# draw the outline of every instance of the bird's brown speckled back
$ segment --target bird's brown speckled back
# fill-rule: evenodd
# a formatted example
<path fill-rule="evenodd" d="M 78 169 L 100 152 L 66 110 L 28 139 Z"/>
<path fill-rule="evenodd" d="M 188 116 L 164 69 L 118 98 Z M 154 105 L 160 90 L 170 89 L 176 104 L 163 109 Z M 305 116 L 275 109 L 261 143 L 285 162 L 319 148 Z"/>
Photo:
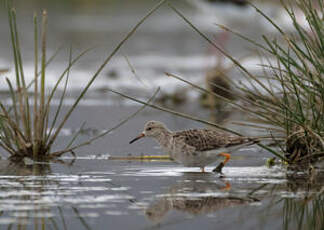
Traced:
<path fill-rule="evenodd" d="M 185 143 L 190 146 L 194 147 L 198 151 L 206 151 L 215 149 L 219 148 L 230 147 L 250 143 L 252 144 L 258 142 L 258 140 L 254 138 L 245 137 L 230 135 L 226 133 L 222 132 L 218 132 L 213 130 L 205 129 L 197 130 L 199 129 L 193 129 L 189 130 L 179 131 L 173 133 L 173 139 L 182 139 L 183 137 Z"/>

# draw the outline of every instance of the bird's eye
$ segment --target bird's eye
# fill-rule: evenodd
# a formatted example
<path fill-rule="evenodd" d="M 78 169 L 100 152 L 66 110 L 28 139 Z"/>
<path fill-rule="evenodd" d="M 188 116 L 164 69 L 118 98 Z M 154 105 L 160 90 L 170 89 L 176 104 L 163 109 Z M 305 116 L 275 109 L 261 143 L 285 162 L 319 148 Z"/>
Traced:
<path fill-rule="evenodd" d="M 153 129 L 152 128 L 150 127 L 145 130 L 149 131 Z"/>

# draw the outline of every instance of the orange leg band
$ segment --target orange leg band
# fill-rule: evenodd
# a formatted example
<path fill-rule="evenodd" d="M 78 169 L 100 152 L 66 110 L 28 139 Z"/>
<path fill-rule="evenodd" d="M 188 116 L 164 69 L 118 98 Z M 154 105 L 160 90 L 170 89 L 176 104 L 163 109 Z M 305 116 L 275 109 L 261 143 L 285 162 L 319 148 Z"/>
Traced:
<path fill-rule="evenodd" d="M 225 157 L 225 159 L 223 163 L 224 163 L 224 165 L 229 161 L 231 157 L 230 154 L 226 153 L 221 153 L 217 155 L 219 155 Z"/>

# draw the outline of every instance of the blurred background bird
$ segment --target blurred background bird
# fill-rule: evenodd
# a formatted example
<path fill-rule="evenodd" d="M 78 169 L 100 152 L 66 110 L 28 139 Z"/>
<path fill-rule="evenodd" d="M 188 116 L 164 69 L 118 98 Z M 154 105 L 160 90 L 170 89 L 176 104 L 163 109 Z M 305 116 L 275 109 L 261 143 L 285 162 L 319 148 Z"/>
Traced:
<path fill-rule="evenodd" d="M 244 41 L 239 40 L 239 43 L 231 42 L 236 37 L 230 32 L 216 25 L 225 26 L 231 30 L 255 40 L 260 39 L 265 34 L 270 35 L 276 35 L 279 31 L 261 14 L 254 8 L 254 6 L 264 13 L 268 17 L 277 25 L 285 31 L 290 33 L 293 29 L 293 23 L 290 17 L 285 10 L 280 0 L 260 0 L 256 1 L 238 0 L 186 0 L 195 8 L 193 21 L 200 30 L 211 33 L 214 38 L 214 43 L 220 48 L 230 54 L 234 43 L 239 45 L 234 49 L 240 49 L 240 56 L 235 58 L 240 60 L 252 58 L 251 51 L 246 51 Z M 215 64 L 210 68 L 206 70 L 205 81 L 206 88 L 216 94 L 221 96 L 221 98 L 216 98 L 211 95 L 204 95 L 202 105 L 220 110 L 224 104 L 222 98 L 233 99 L 235 98 L 229 83 L 233 78 L 232 74 L 233 66 L 226 62 L 223 54 L 211 46 L 207 53 L 215 59 Z M 302 24 L 307 30 L 306 19 L 302 13 L 294 8 L 294 3 L 290 1 L 285 3 L 293 9 L 298 23 Z"/>

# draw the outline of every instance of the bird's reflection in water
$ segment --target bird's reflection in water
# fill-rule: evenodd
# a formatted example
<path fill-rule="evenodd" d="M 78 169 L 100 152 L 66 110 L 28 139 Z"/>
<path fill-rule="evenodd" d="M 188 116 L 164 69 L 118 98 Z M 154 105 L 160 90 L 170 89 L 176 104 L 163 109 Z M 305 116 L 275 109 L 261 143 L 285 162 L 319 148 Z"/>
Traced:
<path fill-rule="evenodd" d="M 231 194 L 231 184 L 225 179 L 221 179 L 215 176 L 215 174 L 203 173 L 205 174 L 197 173 L 185 173 L 182 179 L 178 183 L 171 186 L 165 194 L 158 196 L 157 200 L 147 207 L 145 211 L 145 214 L 149 220 L 155 223 L 160 223 L 170 211 L 175 210 L 195 216 L 200 215 L 204 215 L 218 211 L 228 207 L 230 207 L 247 204 L 256 201 L 256 199 L 249 197 L 242 197 Z"/>

